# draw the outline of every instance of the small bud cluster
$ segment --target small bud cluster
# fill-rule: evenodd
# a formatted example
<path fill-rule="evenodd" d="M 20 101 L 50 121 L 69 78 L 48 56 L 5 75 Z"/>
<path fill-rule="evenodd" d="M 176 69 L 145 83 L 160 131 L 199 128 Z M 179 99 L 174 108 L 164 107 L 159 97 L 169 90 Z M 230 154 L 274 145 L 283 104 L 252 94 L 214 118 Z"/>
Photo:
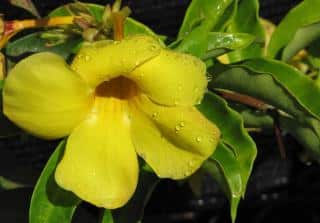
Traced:
<path fill-rule="evenodd" d="M 130 15 L 131 11 L 128 7 L 121 8 L 121 0 L 116 0 L 112 6 L 108 4 L 105 8 L 102 17 L 101 21 L 97 21 L 96 17 L 93 14 L 88 5 L 81 2 L 77 2 L 69 4 L 65 6 L 67 10 L 71 15 L 75 17 L 74 22 L 76 26 L 68 26 L 52 29 L 42 34 L 42 38 L 47 39 L 50 45 L 56 45 L 66 41 L 69 38 L 75 35 L 80 35 L 87 41 L 91 42 L 99 40 L 113 39 L 114 33 L 113 27 L 114 27 L 115 14 L 119 15 L 124 19 Z"/>

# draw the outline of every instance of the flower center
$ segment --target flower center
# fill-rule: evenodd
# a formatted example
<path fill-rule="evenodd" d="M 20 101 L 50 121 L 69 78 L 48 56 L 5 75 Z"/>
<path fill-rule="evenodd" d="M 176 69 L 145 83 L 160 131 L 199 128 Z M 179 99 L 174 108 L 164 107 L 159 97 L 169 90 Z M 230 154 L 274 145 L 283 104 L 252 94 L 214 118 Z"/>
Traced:
<path fill-rule="evenodd" d="M 108 81 L 105 81 L 96 87 L 95 92 L 96 97 L 109 98 L 114 98 L 122 100 L 127 100 L 137 95 L 138 91 L 138 87 L 137 86 L 134 82 L 127 78 L 120 76 L 121 77 L 114 78 Z"/>

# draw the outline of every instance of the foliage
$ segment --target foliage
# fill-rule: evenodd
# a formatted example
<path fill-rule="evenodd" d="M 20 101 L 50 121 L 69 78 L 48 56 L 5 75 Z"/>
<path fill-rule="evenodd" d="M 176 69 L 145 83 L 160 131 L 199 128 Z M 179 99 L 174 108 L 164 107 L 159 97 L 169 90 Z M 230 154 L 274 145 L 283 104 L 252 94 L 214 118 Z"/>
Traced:
<path fill-rule="evenodd" d="M 305 0 L 289 12 L 276 28 L 273 34 L 265 31 L 265 26 L 258 14 L 259 8 L 258 0 L 192 0 L 186 13 L 177 37 L 167 44 L 171 49 L 199 57 L 207 63 L 208 83 L 208 91 L 197 108 L 209 120 L 217 125 L 222 133 L 222 137 L 217 149 L 203 165 L 201 170 L 213 176 L 226 194 L 230 202 L 231 220 L 236 221 L 237 209 L 240 199 L 245 198 L 246 187 L 253 167 L 257 152 L 256 144 L 248 132 L 248 128 L 254 128 L 262 131 L 269 131 L 276 127 L 293 136 L 310 155 L 310 159 L 320 161 L 320 103 L 318 99 L 320 95 L 320 56 L 319 52 L 320 40 L 320 4 L 318 0 Z M 89 31 L 95 32 L 93 39 L 107 38 L 111 31 L 106 14 L 107 8 L 103 6 L 76 2 L 57 8 L 50 13 L 48 17 L 79 16 L 83 19 L 72 25 L 56 28 L 40 28 L 33 32 L 21 35 L 7 44 L 3 51 L 9 64 L 35 52 L 51 51 L 69 60 L 74 56 L 88 36 Z M 43 171 L 34 190 L 30 208 L 30 223 L 53 223 L 58 222 L 67 223 L 71 222 L 73 214 L 81 200 L 71 193 L 63 190 L 55 183 L 53 175 L 65 145 L 63 140 L 55 150 Z M 137 223 L 142 220 L 144 208 L 158 181 L 151 169 L 145 166 L 141 169 L 138 187 L 132 200 L 123 208 L 116 210 L 105 210 L 101 222 L 106 223 Z M 164 36 L 159 35 L 143 24 L 128 17 L 124 24 L 124 35 L 144 34 L 153 36 L 165 47 Z M 15 134 L 24 134 L 1 114 L 0 118 L 1 128 L 0 133 L 3 138 Z M 9 1 L 16 6 L 24 8 L 35 15 L 39 15 L 31 0 Z M 0 182 L 3 186 L 4 181 L 1 177 Z M 2 90 L 3 80 L 0 84 Z M 7 71 L 11 68 L 7 65 Z M 266 40 L 271 39 L 269 44 Z"/>

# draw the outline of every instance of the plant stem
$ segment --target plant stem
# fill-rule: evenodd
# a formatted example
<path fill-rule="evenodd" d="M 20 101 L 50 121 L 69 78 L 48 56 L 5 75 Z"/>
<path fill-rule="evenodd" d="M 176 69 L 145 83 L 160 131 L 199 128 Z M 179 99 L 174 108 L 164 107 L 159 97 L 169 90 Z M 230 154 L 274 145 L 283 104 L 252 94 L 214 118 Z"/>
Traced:
<path fill-rule="evenodd" d="M 267 104 L 262 101 L 259 100 L 250 96 L 237 93 L 221 91 L 219 91 L 219 94 L 224 98 L 228 100 L 229 100 L 241 103 L 242 104 L 247 105 L 254 108 L 264 111 L 266 111 L 268 108 Z"/>
<path fill-rule="evenodd" d="M 115 12 L 112 14 L 113 18 L 113 26 L 114 40 L 120 40 L 124 38 L 124 17 L 121 13 L 117 12 Z"/>
<path fill-rule="evenodd" d="M 73 24 L 74 20 L 77 17 L 73 16 L 61 16 L 63 17 L 58 17 L 39 19 L 18 20 L 9 21 L 5 21 L 4 26 L 4 31 L 3 35 L 0 39 L 0 49 L 8 42 L 11 37 L 12 37 L 20 31 L 26 29 L 33 28 L 50 27 L 64 25 L 68 25 Z"/>

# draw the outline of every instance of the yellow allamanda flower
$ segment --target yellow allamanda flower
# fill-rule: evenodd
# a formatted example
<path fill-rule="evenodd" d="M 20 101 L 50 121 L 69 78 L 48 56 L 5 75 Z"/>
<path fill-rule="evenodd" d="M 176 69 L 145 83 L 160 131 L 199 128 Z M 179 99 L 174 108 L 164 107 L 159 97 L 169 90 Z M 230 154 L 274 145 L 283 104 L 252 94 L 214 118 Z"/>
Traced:
<path fill-rule="evenodd" d="M 164 48 L 152 37 L 137 35 L 118 41 L 105 41 L 84 45 L 69 67 L 60 56 L 47 52 L 35 54 L 24 59 L 13 68 L 5 81 L 3 92 L 3 109 L 8 118 L 31 134 L 48 139 L 55 139 L 69 135 L 64 155 L 55 172 L 55 179 L 61 187 L 74 193 L 80 198 L 97 206 L 111 209 L 123 206 L 131 198 L 137 185 L 139 168 L 137 158 L 137 154 L 147 162 L 160 178 L 180 179 L 191 176 L 213 152 L 217 144 L 220 134 L 216 126 L 210 122 L 193 106 L 201 100 L 207 85 L 205 64 L 193 56 L 175 52 Z"/>

